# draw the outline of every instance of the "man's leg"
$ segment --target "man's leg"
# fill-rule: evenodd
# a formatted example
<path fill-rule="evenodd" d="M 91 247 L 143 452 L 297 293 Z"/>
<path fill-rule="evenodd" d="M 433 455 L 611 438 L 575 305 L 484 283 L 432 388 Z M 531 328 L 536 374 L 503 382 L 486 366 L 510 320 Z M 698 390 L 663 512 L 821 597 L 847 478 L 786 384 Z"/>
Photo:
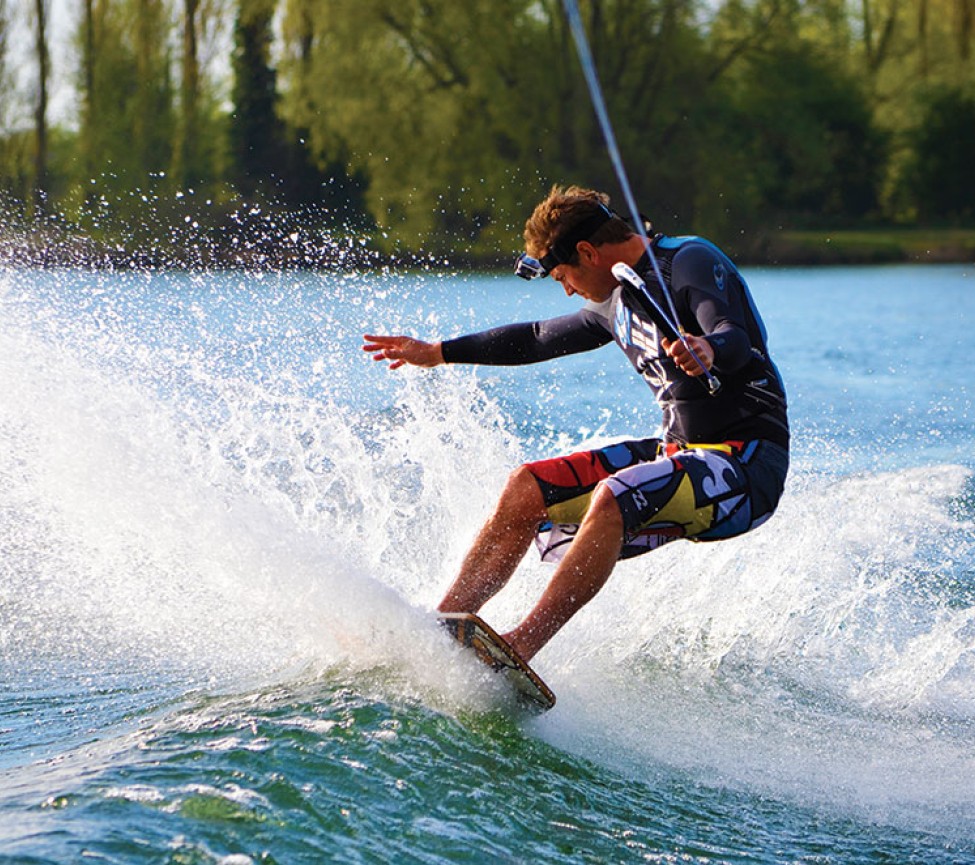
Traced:
<path fill-rule="evenodd" d="M 605 484 L 600 484 L 593 496 L 592 502 L 578 532 L 539 601 L 523 621 L 504 637 L 525 660 L 531 659 L 573 615 L 592 599 L 606 583 L 619 557 L 623 540 L 623 521 L 620 509 L 612 492 Z"/>
<path fill-rule="evenodd" d="M 438 607 L 440 612 L 476 612 L 507 583 L 530 546 L 538 524 L 547 518 L 541 491 L 535 478 L 524 466 L 512 473 L 493 513 L 481 530 L 463 561 L 459 574 Z"/>
<path fill-rule="evenodd" d="M 606 478 L 597 485 L 588 509 L 540 601 L 520 625 L 504 636 L 526 661 L 535 655 L 570 618 L 592 599 L 605 584 L 623 550 L 624 529 L 641 528 L 643 550 L 653 550 L 680 537 L 720 538 L 742 533 L 752 524 L 749 482 L 738 458 L 716 450 L 694 449 L 671 458 L 636 463 Z M 633 545 L 632 536 L 626 543 Z"/>

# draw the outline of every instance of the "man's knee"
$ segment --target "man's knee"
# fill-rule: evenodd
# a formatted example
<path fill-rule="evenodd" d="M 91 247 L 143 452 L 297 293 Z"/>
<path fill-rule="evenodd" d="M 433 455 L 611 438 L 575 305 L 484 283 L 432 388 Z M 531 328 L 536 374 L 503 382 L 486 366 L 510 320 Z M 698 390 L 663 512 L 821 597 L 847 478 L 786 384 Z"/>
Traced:
<path fill-rule="evenodd" d="M 535 521 L 543 520 L 546 516 L 545 507 L 541 489 L 536 478 L 526 466 L 522 465 L 512 471 L 508 478 L 499 506 L 512 516 L 518 518 Z"/>
<path fill-rule="evenodd" d="M 598 522 L 606 526 L 618 527 L 622 534 L 623 522 L 621 509 L 611 486 L 602 480 L 595 488 L 586 517 L 586 521 Z"/>

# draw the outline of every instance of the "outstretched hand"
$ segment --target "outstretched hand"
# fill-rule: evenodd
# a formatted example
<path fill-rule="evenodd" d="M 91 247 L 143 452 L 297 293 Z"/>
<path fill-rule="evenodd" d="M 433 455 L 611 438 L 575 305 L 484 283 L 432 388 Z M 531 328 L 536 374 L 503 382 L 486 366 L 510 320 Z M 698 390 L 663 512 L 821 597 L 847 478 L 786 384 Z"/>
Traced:
<path fill-rule="evenodd" d="M 363 351 L 372 353 L 375 361 L 389 361 L 389 369 L 396 369 L 406 364 L 424 367 L 433 367 L 444 363 L 440 342 L 430 343 L 404 336 L 364 335 Z"/>

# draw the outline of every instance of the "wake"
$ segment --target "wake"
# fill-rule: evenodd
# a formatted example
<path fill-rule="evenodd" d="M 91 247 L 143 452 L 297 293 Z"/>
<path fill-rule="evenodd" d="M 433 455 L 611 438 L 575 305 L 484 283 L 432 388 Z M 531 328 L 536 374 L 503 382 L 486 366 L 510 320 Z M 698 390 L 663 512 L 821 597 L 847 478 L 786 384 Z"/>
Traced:
<path fill-rule="evenodd" d="M 527 440 L 471 372 L 451 370 L 400 378 L 391 397 L 363 404 L 360 369 L 336 358 L 279 362 L 261 355 L 248 340 L 228 343 L 202 312 L 196 342 L 156 341 L 120 325 L 111 310 L 67 318 L 35 298 L 15 304 L 7 294 L 0 336 L 0 650 L 11 664 L 41 658 L 96 674 L 114 667 L 219 689 L 253 681 L 267 686 L 335 668 L 365 675 L 381 669 L 392 699 L 418 699 L 439 708 L 491 707 L 488 680 L 437 633 L 430 614 L 511 468 L 522 461 Z M 605 590 L 537 656 L 536 668 L 559 695 L 559 705 L 532 727 L 552 743 L 637 777 L 678 770 L 715 783 L 851 810 L 882 820 L 975 838 L 975 585 L 975 508 L 970 471 L 951 464 L 833 475 L 796 465 L 778 515 L 751 535 L 714 545 L 678 543 L 619 567 Z M 537 598 L 552 571 L 530 559 L 483 615 L 497 629 L 509 628 Z M 310 389 L 307 369 L 322 375 Z"/>

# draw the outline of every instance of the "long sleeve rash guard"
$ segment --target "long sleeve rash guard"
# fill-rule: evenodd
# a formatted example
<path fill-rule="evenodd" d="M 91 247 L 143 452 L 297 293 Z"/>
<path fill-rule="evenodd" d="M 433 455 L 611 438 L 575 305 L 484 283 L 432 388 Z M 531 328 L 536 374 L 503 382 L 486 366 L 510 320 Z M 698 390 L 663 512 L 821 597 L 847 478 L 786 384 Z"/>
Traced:
<path fill-rule="evenodd" d="M 589 304 L 572 314 L 539 321 L 505 325 L 443 342 L 442 347 L 445 362 L 508 365 L 535 363 L 601 347 L 615 340 L 652 391 L 663 413 L 664 440 L 687 444 L 763 438 L 787 447 L 789 440 L 786 400 L 782 380 L 768 354 L 765 329 L 744 281 L 731 261 L 714 245 L 699 238 L 672 238 L 659 236 L 654 239 L 654 252 L 667 288 L 658 283 L 646 255 L 637 266 L 651 294 L 663 310 L 670 307 L 664 291 L 670 292 L 680 327 L 687 333 L 705 337 L 714 349 L 713 372 L 723 385 L 715 396 L 709 393 L 703 378 L 687 376 L 665 353 L 660 344 L 662 336 L 650 304 L 632 288 L 618 286 L 609 300 L 601 304 Z"/>

